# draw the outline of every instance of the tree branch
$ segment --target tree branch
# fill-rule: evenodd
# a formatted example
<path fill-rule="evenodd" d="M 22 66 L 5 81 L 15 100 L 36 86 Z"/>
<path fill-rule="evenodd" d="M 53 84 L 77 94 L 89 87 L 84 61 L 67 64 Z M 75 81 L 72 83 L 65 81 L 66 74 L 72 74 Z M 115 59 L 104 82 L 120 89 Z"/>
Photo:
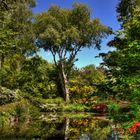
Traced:
<path fill-rule="evenodd" d="M 58 65 L 57 66 L 56 56 L 56 52 L 55 54 L 51 48 L 50 51 L 52 53 L 54 62 L 57 67 Z"/>

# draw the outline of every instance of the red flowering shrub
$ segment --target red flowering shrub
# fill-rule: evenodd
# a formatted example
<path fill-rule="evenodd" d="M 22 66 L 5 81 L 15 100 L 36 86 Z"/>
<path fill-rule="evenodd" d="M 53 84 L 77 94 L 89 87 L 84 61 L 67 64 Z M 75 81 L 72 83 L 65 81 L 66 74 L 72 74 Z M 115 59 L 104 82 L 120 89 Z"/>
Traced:
<path fill-rule="evenodd" d="M 136 122 L 132 124 L 133 127 L 137 127 L 140 126 L 140 122 Z"/>
<path fill-rule="evenodd" d="M 130 133 L 131 134 L 136 134 L 138 129 L 139 126 L 140 128 L 140 122 L 136 122 L 131 125 L 133 126 L 127 129 L 129 130 L 124 131 L 124 129 L 122 128 L 115 128 L 114 130 L 121 133 L 121 134 L 125 134 L 126 135 Z"/>

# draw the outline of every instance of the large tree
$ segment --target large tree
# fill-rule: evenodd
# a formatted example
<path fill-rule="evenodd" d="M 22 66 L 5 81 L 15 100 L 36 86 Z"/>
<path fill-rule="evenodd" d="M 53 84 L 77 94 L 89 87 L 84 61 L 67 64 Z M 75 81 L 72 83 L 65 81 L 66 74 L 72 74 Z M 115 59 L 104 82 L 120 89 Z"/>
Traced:
<path fill-rule="evenodd" d="M 36 30 L 37 38 L 36 42 L 39 47 L 44 48 L 45 51 L 50 51 L 52 54 L 54 61 L 55 64 L 58 70 L 60 82 L 64 97 L 66 101 L 69 101 L 68 81 L 70 73 L 75 61 L 76 61 L 76 56 L 79 51 L 83 48 L 87 47 L 88 48 L 93 47 L 100 48 L 101 39 L 107 35 L 110 32 L 108 27 L 107 27 L 102 24 L 101 23 L 99 19 L 93 19 L 91 18 L 91 14 L 89 8 L 85 5 L 78 4 L 74 4 L 72 8 L 73 9 L 63 9 L 57 6 L 52 6 L 47 10 L 49 11 L 41 13 L 36 16 L 36 19 L 35 24 L 37 31 Z"/>
<path fill-rule="evenodd" d="M 140 1 L 138 0 L 119 0 L 119 3 L 117 7 L 117 10 L 116 10 L 118 14 L 117 19 L 118 17 L 118 21 L 119 21 L 123 24 L 124 24 L 132 17 L 134 9 L 137 8 L 139 8 L 140 4 Z"/>
<path fill-rule="evenodd" d="M 0 84 L 4 83 L 3 82 L 2 77 L 4 77 L 7 75 L 4 75 L 5 68 L 2 67 L 5 65 L 7 65 L 7 61 L 14 59 L 17 57 L 16 61 L 14 60 L 15 65 L 17 66 L 13 72 L 16 72 L 16 69 L 20 70 L 20 65 L 23 63 L 19 60 L 22 60 L 21 57 L 24 58 L 29 54 L 30 54 L 36 50 L 34 43 L 34 36 L 32 22 L 33 17 L 31 8 L 35 6 L 35 0 L 1 0 L 0 3 Z M 15 58 L 14 56 L 15 54 Z"/>
<path fill-rule="evenodd" d="M 12 56 L 15 51 L 21 53 L 21 55 L 25 55 L 31 52 L 35 49 L 34 44 L 32 20 L 32 13 L 31 8 L 35 6 L 35 0 L 12 0 L 1 0 L 0 3 L 0 68 L 1 68 L 4 62 L 4 59 L 8 56 Z"/>
<path fill-rule="evenodd" d="M 109 83 L 111 84 L 110 89 L 117 95 L 119 95 L 119 97 L 123 97 L 125 99 L 135 100 L 136 102 L 136 98 L 139 99 L 140 93 L 139 95 L 140 87 L 140 37 L 140 10 L 138 7 L 140 6 L 140 2 L 136 0 L 125 0 L 121 0 L 119 4 L 117 9 L 118 9 L 119 20 L 121 21 L 121 30 L 119 30 L 117 34 L 112 41 L 109 42 L 109 45 L 115 47 L 115 51 L 110 52 L 107 54 L 102 54 L 102 55 L 104 59 L 104 64 L 108 67 L 107 71 L 109 78 Z M 133 4 L 124 5 L 124 1 L 126 2 L 133 3 Z M 131 10 L 127 10 L 131 8 Z"/>

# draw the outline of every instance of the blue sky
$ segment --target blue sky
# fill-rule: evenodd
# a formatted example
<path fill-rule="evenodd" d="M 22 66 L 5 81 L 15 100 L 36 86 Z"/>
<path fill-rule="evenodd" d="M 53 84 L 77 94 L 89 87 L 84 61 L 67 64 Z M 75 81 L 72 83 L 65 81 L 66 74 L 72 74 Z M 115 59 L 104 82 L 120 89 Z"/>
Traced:
<path fill-rule="evenodd" d="M 90 8 L 91 9 L 92 17 L 95 18 L 95 17 L 99 18 L 104 25 L 109 26 L 115 31 L 119 29 L 119 24 L 116 17 L 117 15 L 116 11 L 116 7 L 118 2 L 118 0 L 37 0 L 37 5 L 33 10 L 34 14 L 39 13 L 43 11 L 47 11 L 49 7 L 50 6 L 56 4 L 54 5 L 58 5 L 63 8 L 71 8 L 72 4 L 76 2 L 77 3 L 87 4 Z M 108 46 L 106 45 L 109 40 L 111 40 L 112 36 L 110 36 L 106 39 L 103 39 L 102 44 L 101 43 L 102 47 L 100 51 L 97 51 L 99 50 L 93 48 L 89 49 L 83 49 L 77 56 L 78 60 L 79 59 L 75 64 L 78 68 L 80 68 L 89 64 L 94 64 L 99 67 L 99 63 L 103 61 L 102 60 L 101 58 L 95 58 L 99 53 L 104 52 L 108 52 L 108 51 L 113 48 L 106 47 Z M 50 53 L 48 52 L 41 51 L 39 54 L 45 59 L 46 59 L 50 62 L 53 62 L 53 60 Z"/>

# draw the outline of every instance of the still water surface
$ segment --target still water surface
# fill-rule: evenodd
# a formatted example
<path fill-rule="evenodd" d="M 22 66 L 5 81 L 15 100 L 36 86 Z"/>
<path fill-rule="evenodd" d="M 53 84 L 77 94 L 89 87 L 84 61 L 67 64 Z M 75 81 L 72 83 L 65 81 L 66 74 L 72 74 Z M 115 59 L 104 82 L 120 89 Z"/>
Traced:
<path fill-rule="evenodd" d="M 65 113 L 61 114 L 51 113 L 46 113 L 48 114 L 43 114 L 35 118 L 30 119 L 26 120 L 22 120 L 10 124 L 5 126 L 1 126 L 0 131 L 0 140 L 23 140 L 27 139 L 36 140 L 119 140 L 118 136 L 115 134 L 112 128 L 112 123 L 104 116 L 97 116 L 97 114 L 82 114 L 84 113 L 78 114 L 77 113 L 71 114 Z"/>

